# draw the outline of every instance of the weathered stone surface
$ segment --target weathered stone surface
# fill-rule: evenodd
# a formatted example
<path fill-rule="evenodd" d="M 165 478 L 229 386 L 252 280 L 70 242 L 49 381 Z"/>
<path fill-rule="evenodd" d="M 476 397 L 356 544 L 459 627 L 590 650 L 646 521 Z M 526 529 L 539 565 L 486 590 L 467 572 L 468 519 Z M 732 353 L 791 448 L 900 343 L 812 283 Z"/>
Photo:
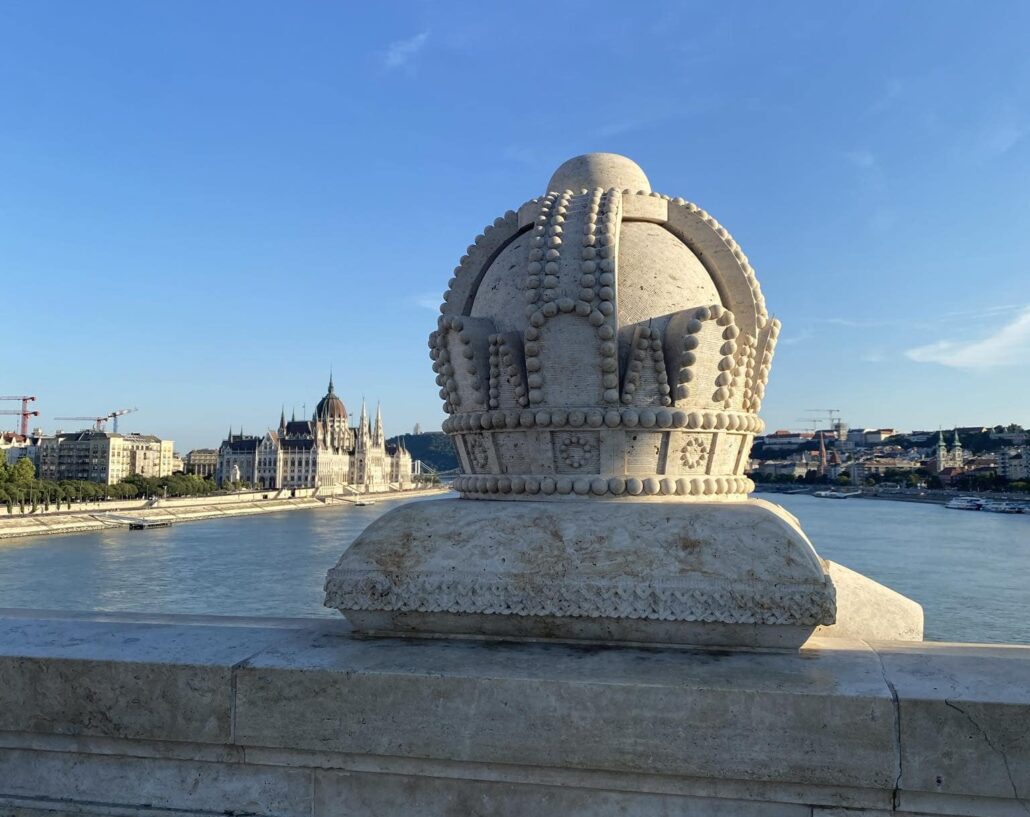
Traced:
<path fill-rule="evenodd" d="M 902 788 L 906 790 L 1020 799 L 1030 812 L 1030 649 L 1024 647 L 954 644 L 937 644 L 931 654 L 917 646 L 894 642 L 872 643 L 883 663 L 885 675 L 898 695 L 900 712 Z"/>
<path fill-rule="evenodd" d="M 626 157 L 610 153 L 589 153 L 572 158 L 563 163 L 552 176 L 547 185 L 547 191 L 581 190 L 581 188 L 614 187 L 651 192 L 651 186 L 647 177 L 638 165 Z"/>
<path fill-rule="evenodd" d="M 178 811 L 221 812 L 231 803 L 233 812 L 261 815 L 303 815 L 312 813 L 312 770 L 261 767 L 239 763 L 230 764 L 93 755 L 73 752 L 43 752 L 0 749 L 0 796 L 41 799 L 59 803 L 68 802 L 102 804 L 102 813 L 110 813 L 120 808 L 174 809 Z"/>
<path fill-rule="evenodd" d="M 41 731 L 70 734 L 226 743 L 231 737 L 231 668 L 283 635 L 275 628 L 211 627 L 170 624 L 111 623 L 63 617 L 45 619 L 0 616 L 0 731 Z"/>
<path fill-rule="evenodd" d="M 376 775 L 318 771 L 316 776 L 314 817 L 336 817 L 342 813 L 350 817 L 423 817 L 427 815 L 475 815 L 479 817 L 525 817 L 529 815 L 561 815 L 565 817 L 624 817 L 628 815 L 649 815 L 653 817 L 812 817 L 808 806 L 713 798 L 709 798 L 551 786 L 393 775 Z"/>
<path fill-rule="evenodd" d="M 478 616 L 477 631 L 494 634 L 627 641 L 657 641 L 779 646 L 799 646 L 817 625 L 834 621 L 834 595 L 824 567 L 793 518 L 768 502 L 752 501 L 745 503 L 582 503 L 559 507 L 546 503 L 469 503 L 460 499 L 400 506 L 377 520 L 359 536 L 327 576 L 327 605 L 340 609 L 358 629 L 374 631 L 467 631 L 467 616 Z"/>
<path fill-rule="evenodd" d="M 924 633 L 924 619 L 922 607 L 910 599 L 860 574 L 827 559 L 824 563 L 836 593 L 837 620 L 835 624 L 820 626 L 814 632 L 816 636 L 859 638 L 870 640 L 921 641 Z"/>
<path fill-rule="evenodd" d="M 0 700 L 0 816 L 23 817 L 68 814 L 126 815 L 251 813 L 276 815 L 451 813 L 540 814 L 797 814 L 798 808 L 828 817 L 882 813 L 1002 817 L 1027 813 L 1026 723 L 1030 722 L 1030 648 L 813 638 L 798 652 L 724 651 L 437 639 L 365 639 L 349 636 L 343 621 L 215 619 L 103 614 L 103 622 L 56 614 L 12 638 L 12 626 L 34 623 L 24 614 L 0 616 L 0 640 L 6 660 Z M 178 719 L 181 697 L 153 696 L 145 729 L 125 730 L 124 703 L 112 695 L 98 697 L 66 670 L 76 660 L 105 665 L 112 677 L 165 678 L 169 689 L 195 686 L 197 665 L 224 673 L 219 691 L 237 728 L 212 742 L 213 729 L 193 715 Z M 41 717 L 12 728 L 11 709 L 22 704 L 9 690 L 25 690 L 17 661 L 31 658 L 34 677 L 54 675 L 52 712 L 90 712 L 90 718 Z"/>
<path fill-rule="evenodd" d="M 238 671 L 237 680 L 237 738 L 243 745 L 542 766 L 754 780 L 778 780 L 803 768 L 807 783 L 889 787 L 895 779 L 893 705 L 875 654 L 859 645 L 839 650 L 829 638 L 813 654 L 737 653 L 519 643 L 317 637 L 305 644 L 299 634 L 293 645 L 270 648 Z M 848 752 L 841 753 L 835 724 L 848 722 Z"/>

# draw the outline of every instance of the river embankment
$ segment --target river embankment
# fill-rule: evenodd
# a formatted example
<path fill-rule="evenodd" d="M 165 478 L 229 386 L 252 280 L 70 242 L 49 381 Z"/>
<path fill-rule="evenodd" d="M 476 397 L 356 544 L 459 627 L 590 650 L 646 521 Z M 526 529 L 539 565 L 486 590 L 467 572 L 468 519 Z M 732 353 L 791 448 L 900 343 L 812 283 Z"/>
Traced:
<path fill-rule="evenodd" d="M 112 528 L 126 528 L 134 524 L 145 526 L 165 526 L 185 522 L 253 515 L 292 510 L 311 510 L 360 503 L 432 496 L 450 491 L 447 487 L 429 488 L 355 495 L 308 496 L 285 496 L 262 494 L 223 495 L 208 497 L 188 497 L 129 502 L 94 503 L 89 508 L 14 515 L 0 518 L 0 540 L 20 537 L 91 532 Z"/>
<path fill-rule="evenodd" d="M 897 490 L 870 488 L 863 488 L 860 493 L 851 494 L 848 499 L 880 500 L 945 505 L 957 496 L 974 496 L 983 500 L 1011 501 L 1030 504 L 1030 497 L 1026 494 L 1007 492 L 962 492 L 953 490 L 929 489 L 909 489 Z M 780 487 L 760 484 L 756 487 L 755 494 L 766 495 L 796 495 L 817 496 L 819 492 L 834 490 L 832 486 L 820 485 L 803 488 L 791 487 Z M 856 489 L 838 486 L 837 491 L 848 492 Z"/>

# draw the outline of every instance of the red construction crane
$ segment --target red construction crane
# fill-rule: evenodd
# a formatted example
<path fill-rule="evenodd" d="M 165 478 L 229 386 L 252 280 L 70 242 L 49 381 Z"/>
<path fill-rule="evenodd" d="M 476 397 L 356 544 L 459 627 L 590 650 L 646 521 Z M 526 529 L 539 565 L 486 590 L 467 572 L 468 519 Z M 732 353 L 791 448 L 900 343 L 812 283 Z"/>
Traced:
<path fill-rule="evenodd" d="M 126 414 L 138 411 L 138 408 L 126 408 L 113 411 L 103 416 L 54 417 L 55 420 L 83 420 L 92 422 L 95 430 L 103 430 L 104 426 L 108 420 L 113 420 L 113 432 L 118 434 L 118 418 Z"/>
<path fill-rule="evenodd" d="M 0 401 L 22 401 L 22 407 L 20 411 L 14 410 L 6 410 L 0 411 L 1 415 L 20 415 L 21 419 L 20 432 L 22 436 L 27 437 L 29 433 L 29 417 L 39 416 L 40 412 L 36 410 L 29 409 L 29 403 L 37 400 L 36 396 L 0 396 Z"/>

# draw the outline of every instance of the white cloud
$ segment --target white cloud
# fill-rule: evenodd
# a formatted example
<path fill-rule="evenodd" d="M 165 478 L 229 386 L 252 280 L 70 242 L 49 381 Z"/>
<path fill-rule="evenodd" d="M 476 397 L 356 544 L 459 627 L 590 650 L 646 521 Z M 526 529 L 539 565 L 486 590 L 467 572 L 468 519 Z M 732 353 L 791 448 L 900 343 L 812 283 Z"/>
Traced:
<path fill-rule="evenodd" d="M 907 350 L 905 354 L 911 360 L 923 363 L 934 363 L 956 368 L 980 368 L 1030 364 L 1030 306 L 1025 306 L 1014 319 L 997 329 L 994 333 L 979 340 L 964 342 L 945 340 Z"/>
<path fill-rule="evenodd" d="M 991 314 L 1001 314 L 1022 311 L 1025 307 L 1009 304 L 1001 304 L 973 310 L 964 310 L 941 313 L 943 318 L 984 316 Z"/>
<path fill-rule="evenodd" d="M 434 312 L 438 312 L 443 297 L 438 293 L 432 292 L 425 292 L 413 295 L 409 297 L 408 302 L 413 305 Z"/>
<path fill-rule="evenodd" d="M 817 322 L 829 324 L 849 328 L 868 328 L 881 326 L 885 325 L 886 321 L 878 321 L 862 320 L 839 317 L 816 318 Z"/>
<path fill-rule="evenodd" d="M 395 41 L 388 46 L 384 55 L 384 64 L 386 68 L 391 70 L 409 67 L 412 61 L 424 47 L 429 37 L 429 31 L 424 31 L 408 39 Z"/>
<path fill-rule="evenodd" d="M 792 336 L 782 337 L 778 339 L 777 344 L 783 346 L 783 345 L 790 346 L 804 341 L 812 337 L 813 333 L 810 329 L 804 328 L 797 334 Z"/>

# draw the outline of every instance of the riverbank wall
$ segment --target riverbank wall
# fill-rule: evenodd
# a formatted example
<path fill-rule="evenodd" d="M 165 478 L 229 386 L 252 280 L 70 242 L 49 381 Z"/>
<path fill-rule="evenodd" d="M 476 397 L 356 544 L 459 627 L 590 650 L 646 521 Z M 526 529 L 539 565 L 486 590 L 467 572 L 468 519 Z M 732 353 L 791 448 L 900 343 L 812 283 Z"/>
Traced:
<path fill-rule="evenodd" d="M 393 492 L 383 492 L 368 496 L 315 496 L 313 491 L 307 491 L 300 495 L 277 498 L 275 494 L 257 492 L 240 495 L 164 499 L 127 503 L 123 502 L 101 503 L 102 511 L 78 510 L 24 515 L 0 516 L 0 540 L 31 536 L 64 534 L 95 531 L 111 528 L 126 528 L 134 520 L 153 525 L 167 525 L 193 521 L 260 514 L 280 511 L 314 509 L 343 506 L 361 500 L 385 501 L 394 499 L 423 497 L 446 493 L 447 487 Z"/>
<path fill-rule="evenodd" d="M 948 490 L 927 490 L 923 491 L 911 490 L 885 490 L 873 488 L 863 488 L 861 493 L 848 498 L 855 499 L 880 500 L 943 505 L 958 496 L 974 496 L 984 500 L 1010 501 L 1030 504 L 1030 495 L 1010 492 L 989 492 L 973 493 Z M 814 496 L 817 491 L 832 490 L 834 486 L 820 485 L 802 489 L 794 488 L 779 489 L 759 484 L 754 493 L 764 497 L 780 495 L 801 495 Z M 856 490 L 837 486 L 838 491 Z"/>
<path fill-rule="evenodd" d="M 0 611 L 0 814 L 30 817 L 252 814 L 304 817 L 444 815 L 610 817 L 617 815 L 783 817 L 913 817 L 917 815 L 1026 816 L 1030 794 L 1030 647 L 817 639 L 800 652 L 718 651 L 433 639 L 354 638 L 344 620 L 291 620 Z"/>
<path fill-rule="evenodd" d="M 356 490 L 348 490 L 346 485 L 334 490 L 322 488 L 303 488 L 248 490 L 210 494 L 202 496 L 162 498 L 158 497 L 123 500 L 105 499 L 72 503 L 70 509 L 66 504 L 55 505 L 48 510 L 38 507 L 34 511 L 27 507 L 23 512 L 17 505 L 7 517 L 30 516 L 36 517 L 67 514 L 80 514 L 88 512 L 135 511 L 159 506 L 173 506 L 188 507 L 192 505 L 238 505 L 290 498 L 294 499 L 319 498 L 327 500 L 336 499 L 354 499 L 366 495 Z M 371 493 L 372 498 L 387 496 L 398 491 L 381 491 Z M 0 515 L 0 523 L 4 517 Z"/>

